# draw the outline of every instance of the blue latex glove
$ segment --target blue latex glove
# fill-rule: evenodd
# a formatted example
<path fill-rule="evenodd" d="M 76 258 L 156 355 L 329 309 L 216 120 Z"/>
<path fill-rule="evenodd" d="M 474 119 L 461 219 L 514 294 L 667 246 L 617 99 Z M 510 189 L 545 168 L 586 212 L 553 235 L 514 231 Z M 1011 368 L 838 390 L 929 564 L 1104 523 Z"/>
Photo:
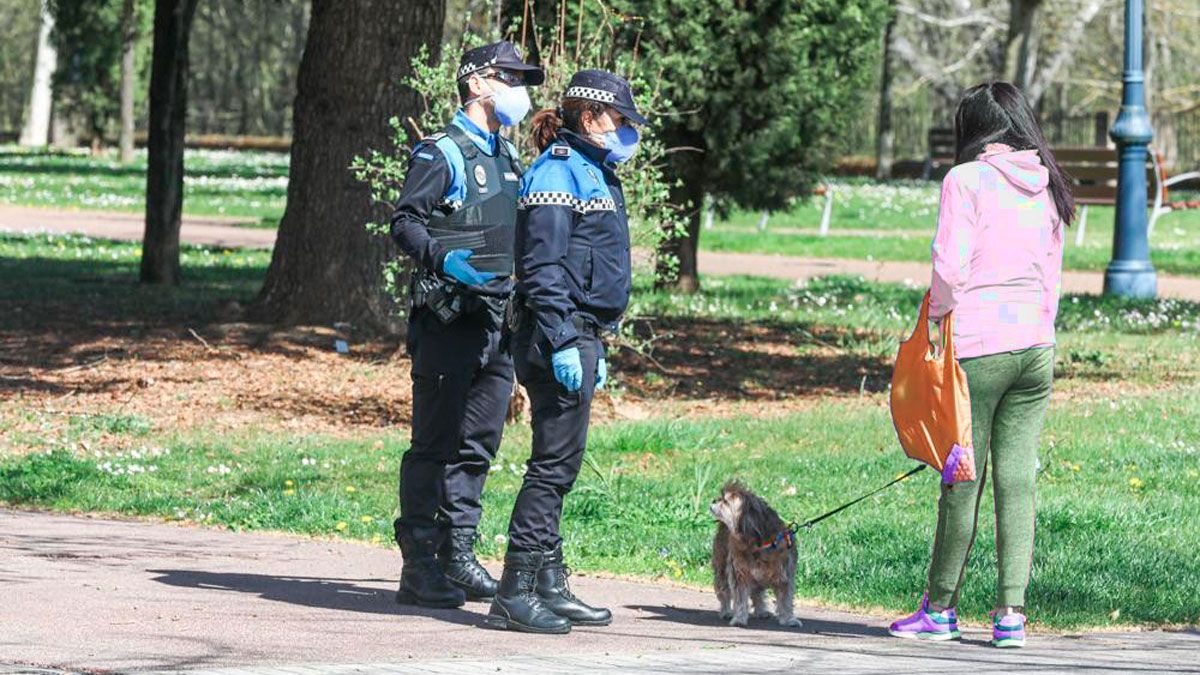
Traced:
<path fill-rule="evenodd" d="M 443 261 L 443 272 L 459 282 L 469 286 L 478 286 L 496 278 L 496 274 L 488 272 L 481 272 L 475 269 L 468 261 L 473 255 L 473 251 L 465 249 L 456 249 L 448 252 Z"/>
<path fill-rule="evenodd" d="M 603 389 L 607 381 L 607 367 L 606 360 L 602 355 L 599 359 L 597 364 L 596 379 L 595 383 L 596 389 Z"/>
<path fill-rule="evenodd" d="M 582 387 L 583 371 L 579 349 L 575 347 L 571 347 L 552 353 L 552 365 L 555 379 L 570 392 L 577 392 Z"/>

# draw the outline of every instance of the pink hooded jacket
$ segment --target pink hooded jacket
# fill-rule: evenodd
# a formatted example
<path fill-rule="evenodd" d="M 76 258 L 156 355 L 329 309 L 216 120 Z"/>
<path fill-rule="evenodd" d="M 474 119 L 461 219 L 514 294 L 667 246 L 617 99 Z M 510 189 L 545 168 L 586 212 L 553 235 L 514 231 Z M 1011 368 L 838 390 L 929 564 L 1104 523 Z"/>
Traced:
<path fill-rule="evenodd" d="M 1063 227 L 1048 187 L 1050 177 L 1036 150 L 1014 151 L 1007 146 L 992 145 L 976 160 L 953 167 L 943 181 L 937 229 L 932 246 L 933 273 L 931 287 L 930 319 L 938 320 L 953 310 L 955 349 L 961 359 L 1054 344 L 1063 254 Z"/>

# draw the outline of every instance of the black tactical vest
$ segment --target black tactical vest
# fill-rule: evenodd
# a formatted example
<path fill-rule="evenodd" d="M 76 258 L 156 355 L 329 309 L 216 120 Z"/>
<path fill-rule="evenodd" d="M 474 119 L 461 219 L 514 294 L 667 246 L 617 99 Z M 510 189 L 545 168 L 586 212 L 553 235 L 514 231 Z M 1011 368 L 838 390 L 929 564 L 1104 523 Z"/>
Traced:
<path fill-rule="evenodd" d="M 430 216 L 427 227 L 429 232 L 446 250 L 469 249 L 474 252 L 469 263 L 479 271 L 492 272 L 503 278 L 514 274 L 514 241 L 521 168 L 516 158 L 511 156 L 507 142 L 498 136 L 496 156 L 490 156 L 480 150 L 461 128 L 452 124 L 443 131 L 459 148 L 464 158 L 465 174 L 463 178 L 466 194 L 462 206 L 451 214 Z"/>

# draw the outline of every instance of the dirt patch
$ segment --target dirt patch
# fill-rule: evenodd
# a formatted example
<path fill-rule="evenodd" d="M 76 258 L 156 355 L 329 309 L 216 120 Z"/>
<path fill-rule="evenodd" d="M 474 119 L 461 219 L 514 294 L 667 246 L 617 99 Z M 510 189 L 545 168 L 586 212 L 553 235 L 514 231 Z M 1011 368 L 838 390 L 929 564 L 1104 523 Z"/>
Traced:
<path fill-rule="evenodd" d="M 204 428 L 218 434 L 246 430 L 328 434 L 338 436 L 387 431 L 404 434 L 411 420 L 410 364 L 401 343 L 383 340 L 350 342 L 348 354 L 338 353 L 334 342 L 344 337 L 330 328 L 279 329 L 247 323 L 210 323 L 195 329 L 178 323 L 78 321 L 56 314 L 52 324 L 0 328 L 0 423 L 9 451 L 45 446 L 45 438 L 71 425 L 87 425 L 93 444 L 119 447 L 136 441 L 126 427 L 141 424 L 158 431 Z M 654 345 L 648 352 L 614 344 L 610 356 L 614 387 L 598 396 L 593 417 L 599 422 L 656 418 L 773 417 L 807 409 L 835 399 L 865 398 L 884 406 L 891 372 L 890 359 L 866 355 L 836 346 L 850 334 L 830 328 L 815 333 L 795 326 L 699 319 L 657 319 L 634 324 L 637 343 Z M 1138 387 L 1132 383 L 1066 379 L 1059 382 L 1056 396 L 1072 399 L 1099 399 L 1130 394 L 1132 389 L 1156 390 L 1169 385 Z"/>
<path fill-rule="evenodd" d="M 402 345 L 394 341 L 352 342 L 346 355 L 334 349 L 339 333 L 328 328 L 299 328 L 282 331 L 266 326 L 240 323 L 210 324 L 197 329 L 182 325 L 110 324 L 100 329 L 94 321 L 75 328 L 66 320 L 52 326 L 16 328 L 0 331 L 0 398 L 11 431 L 34 433 L 47 417 L 127 416 L 147 421 L 157 429 L 207 428 L 219 432 L 248 428 L 333 434 L 407 428 L 411 414 L 410 364 Z M 595 415 L 599 421 L 669 416 L 706 417 L 745 414 L 784 414 L 830 396 L 856 396 L 886 388 L 888 365 L 882 360 L 845 355 L 786 329 L 728 321 L 659 322 L 654 328 L 660 338 L 649 356 L 615 345 L 611 353 L 615 390 L 599 395 Z"/>

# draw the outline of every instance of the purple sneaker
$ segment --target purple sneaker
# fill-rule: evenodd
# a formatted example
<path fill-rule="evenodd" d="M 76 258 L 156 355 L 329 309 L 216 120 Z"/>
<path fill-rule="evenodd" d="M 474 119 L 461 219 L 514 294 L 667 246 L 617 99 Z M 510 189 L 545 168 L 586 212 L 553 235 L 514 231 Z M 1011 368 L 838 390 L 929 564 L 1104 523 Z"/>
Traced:
<path fill-rule="evenodd" d="M 1003 615 L 998 615 L 994 610 L 991 614 L 993 621 L 993 636 L 992 645 L 999 648 L 1018 648 L 1025 646 L 1025 628 L 1026 616 L 1016 612 Z"/>
<path fill-rule="evenodd" d="M 893 636 L 901 638 L 931 641 L 945 641 L 959 638 L 961 634 L 958 628 L 956 611 L 952 608 L 939 612 L 930 611 L 927 595 L 923 597 L 920 609 L 910 616 L 895 622 L 889 627 L 889 633 Z"/>

